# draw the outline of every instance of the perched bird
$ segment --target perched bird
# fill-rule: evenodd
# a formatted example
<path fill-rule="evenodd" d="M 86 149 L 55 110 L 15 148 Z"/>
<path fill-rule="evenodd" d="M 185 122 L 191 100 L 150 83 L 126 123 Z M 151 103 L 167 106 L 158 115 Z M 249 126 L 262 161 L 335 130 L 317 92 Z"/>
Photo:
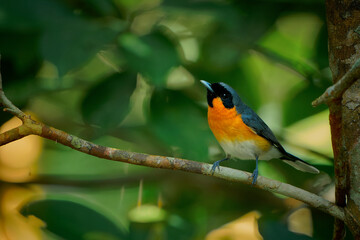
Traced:
<path fill-rule="evenodd" d="M 228 85 L 224 83 L 211 83 L 201 80 L 207 89 L 208 115 L 208 121 L 210 128 L 226 154 L 226 158 L 215 162 L 211 170 L 213 174 L 220 163 L 233 157 L 240 159 L 256 160 L 256 167 L 252 174 L 252 184 L 255 184 L 258 176 L 258 160 L 282 159 L 285 162 L 298 170 L 318 174 L 319 170 L 295 156 L 289 153 L 284 149 L 268 126 L 264 122 L 250 107 L 243 103 L 236 91 Z"/>

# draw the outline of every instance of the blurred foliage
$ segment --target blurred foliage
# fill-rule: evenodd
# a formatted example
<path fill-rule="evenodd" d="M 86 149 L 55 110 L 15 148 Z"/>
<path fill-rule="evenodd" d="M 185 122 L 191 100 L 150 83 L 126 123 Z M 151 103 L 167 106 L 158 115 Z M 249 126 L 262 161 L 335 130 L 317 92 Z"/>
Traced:
<path fill-rule="evenodd" d="M 23 209 L 24 215 L 34 215 L 42 219 L 46 219 L 46 229 L 49 231 L 66 239 L 126 239 L 126 234 L 121 229 L 103 215 L 97 212 L 92 209 L 76 203 L 76 202 L 46 199 L 48 200 L 35 201 L 29 204 Z M 74 223 L 76 223 L 76 228 L 74 228 Z"/>
<path fill-rule="evenodd" d="M 123 72 L 119 74 L 115 74 L 107 78 L 87 91 L 87 94 L 83 100 L 81 108 L 83 119 L 91 124 L 97 125 L 105 129 L 111 129 L 117 127 L 128 113 L 130 97 L 134 90 L 136 85 L 135 78 L 136 80 L 136 74 Z M 117 106 L 117 111 L 114 111 L 114 106 Z"/>
<path fill-rule="evenodd" d="M 197 1 L 191 0 L 2 0 L 0 4 L 0 38 L 1 68 L 6 95 L 19 107 L 29 110 L 45 123 L 99 144 L 127 150 L 187 158 L 198 161 L 209 162 L 222 158 L 223 154 L 207 126 L 205 89 L 199 82 L 200 78 L 212 82 L 223 81 L 234 87 L 245 101 L 270 125 L 289 151 L 316 165 L 323 173 L 318 176 L 299 172 L 278 161 L 261 162 L 260 175 L 279 179 L 333 199 L 333 170 L 326 106 L 312 108 L 310 103 L 332 83 L 328 63 L 324 0 L 310 0 Z M 15 221 L 0 222 L 4 229 L 19 229 L 19 234 L 25 234 L 33 228 L 33 239 L 206 239 L 235 239 L 241 226 L 255 225 L 252 237 L 260 240 L 257 225 L 263 239 L 309 239 L 311 235 L 316 239 L 330 239 L 333 218 L 315 210 L 305 215 L 292 215 L 302 204 L 283 197 L 242 185 L 191 174 L 151 169 L 102 160 L 72 150 L 53 142 L 24 139 L 32 146 L 33 152 L 27 153 L 15 162 L 10 161 L 12 170 L 1 175 L 3 181 L 19 181 L 14 176 L 35 175 L 59 176 L 84 182 L 83 187 L 68 187 L 60 185 L 40 185 L 46 199 L 34 202 L 27 197 L 13 214 L 22 219 L 36 219 L 37 224 L 23 225 Z M 255 162 L 245 161 L 228 161 L 227 166 L 252 171 Z M 107 178 L 120 177 L 129 179 L 126 184 L 106 185 Z M 9 163 L 8 159 L 14 159 L 14 152 L 7 156 L 0 155 L 1 163 Z M 4 124 L 12 116 L 1 112 L 0 121 Z M 225 232 L 224 238 L 211 238 L 216 231 Z M 102 188 L 92 186 L 90 180 L 97 181 Z M 18 215 L 18 210 L 28 201 L 22 212 L 24 216 Z M 145 182 L 142 188 L 137 187 L 141 178 Z M 140 197 L 145 205 L 137 206 Z M 19 187 L 7 184 L 6 189 Z"/>

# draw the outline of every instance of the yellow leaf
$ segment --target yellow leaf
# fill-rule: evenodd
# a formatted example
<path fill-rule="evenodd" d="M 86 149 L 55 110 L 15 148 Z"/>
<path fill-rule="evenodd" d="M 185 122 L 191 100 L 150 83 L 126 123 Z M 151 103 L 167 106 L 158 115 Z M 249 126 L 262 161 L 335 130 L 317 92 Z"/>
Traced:
<path fill-rule="evenodd" d="M 261 240 L 263 239 L 259 232 L 258 227 L 258 220 L 260 215 L 257 211 L 252 211 L 233 221 L 219 228 L 212 231 L 206 236 L 206 240 L 237 240 L 241 239 L 248 240 Z"/>
<path fill-rule="evenodd" d="M 292 213 L 288 218 L 288 222 L 289 230 L 293 232 L 304 234 L 309 236 L 312 237 L 313 233 L 313 225 L 312 220 L 311 213 L 310 209 L 306 208 L 300 208 L 300 209 Z"/>
<path fill-rule="evenodd" d="M 0 215 L 1 215 L 0 222 L 0 239 L 9 240 L 21 240 L 19 239 L 35 240 L 42 239 L 42 234 L 41 227 L 45 226 L 44 222 L 34 216 L 30 216 L 26 217 L 20 214 L 19 211 L 22 207 L 30 201 L 43 196 L 43 193 L 40 188 L 36 187 L 22 187 L 11 184 L 8 184 L 0 189 L 0 202 L 1 206 Z"/>
<path fill-rule="evenodd" d="M 42 191 L 41 188 L 35 186 L 27 187 L 22 187 L 11 184 L 5 186 L 0 189 L 0 198 L 1 214 L 5 214 L 9 212 L 16 211 L 20 210 L 22 206 L 31 200 L 40 195 L 42 195 Z"/>
<path fill-rule="evenodd" d="M 36 226 L 31 225 L 26 217 L 23 216 L 19 213 L 12 213 L 14 214 L 9 214 L 2 217 L 3 221 L 3 225 L 2 228 L 9 240 L 19 240 L 23 239 L 32 240 L 38 240 L 42 239 L 42 233 L 40 228 Z"/>
<path fill-rule="evenodd" d="M 5 145 L 0 147 L 0 179 L 5 181 L 9 181 L 16 182 L 25 181 L 31 179 L 34 175 L 36 171 L 37 161 L 41 153 L 43 145 L 43 139 L 37 136 L 31 135 Z M 0 132 L 2 133 L 9 130 L 17 127 L 21 125 L 21 121 L 17 118 L 14 117 L 8 121 L 1 126 Z"/>

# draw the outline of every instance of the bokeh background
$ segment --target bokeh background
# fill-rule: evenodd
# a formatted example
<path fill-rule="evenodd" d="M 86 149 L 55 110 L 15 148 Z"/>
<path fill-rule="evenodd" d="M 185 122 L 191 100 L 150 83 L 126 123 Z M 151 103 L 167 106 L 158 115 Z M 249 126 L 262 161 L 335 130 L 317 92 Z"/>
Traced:
<path fill-rule="evenodd" d="M 201 0 L 1 0 L 0 5 L 0 38 L 1 70 L 5 93 L 14 104 L 46 124 L 102 145 L 138 152 L 178 157 L 210 163 L 223 158 L 224 154 L 209 129 L 207 123 L 206 89 L 198 81 L 225 82 L 237 90 L 243 100 L 257 112 L 273 130 L 288 151 L 313 164 L 321 170 L 321 174 L 315 175 L 300 172 L 276 160 L 260 163 L 260 175 L 292 184 L 318 194 L 330 200 L 334 199 L 332 154 L 327 110 L 325 106 L 313 108 L 310 103 L 331 84 L 331 74 L 328 67 L 327 38 L 324 0 L 257 0 L 249 1 Z M 0 239 L 135 239 L 185 239 L 331 239 L 333 218 L 298 201 L 243 185 L 194 174 L 149 168 L 108 161 L 83 154 L 51 141 L 33 135 L 0 148 L 0 194 L 1 200 Z M 6 112 L 0 114 L 2 132 L 17 126 L 21 123 Z M 253 161 L 228 161 L 223 165 L 252 172 L 255 166 Z M 27 180 L 38 184 L 26 184 Z"/>

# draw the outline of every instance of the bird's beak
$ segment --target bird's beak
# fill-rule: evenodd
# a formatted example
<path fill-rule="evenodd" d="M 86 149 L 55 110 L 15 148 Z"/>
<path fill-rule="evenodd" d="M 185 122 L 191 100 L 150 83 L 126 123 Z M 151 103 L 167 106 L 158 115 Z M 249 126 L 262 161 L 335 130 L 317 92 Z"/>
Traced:
<path fill-rule="evenodd" d="M 213 92 L 215 91 L 213 90 L 210 83 L 206 81 L 202 80 L 199 81 L 210 91 Z"/>

